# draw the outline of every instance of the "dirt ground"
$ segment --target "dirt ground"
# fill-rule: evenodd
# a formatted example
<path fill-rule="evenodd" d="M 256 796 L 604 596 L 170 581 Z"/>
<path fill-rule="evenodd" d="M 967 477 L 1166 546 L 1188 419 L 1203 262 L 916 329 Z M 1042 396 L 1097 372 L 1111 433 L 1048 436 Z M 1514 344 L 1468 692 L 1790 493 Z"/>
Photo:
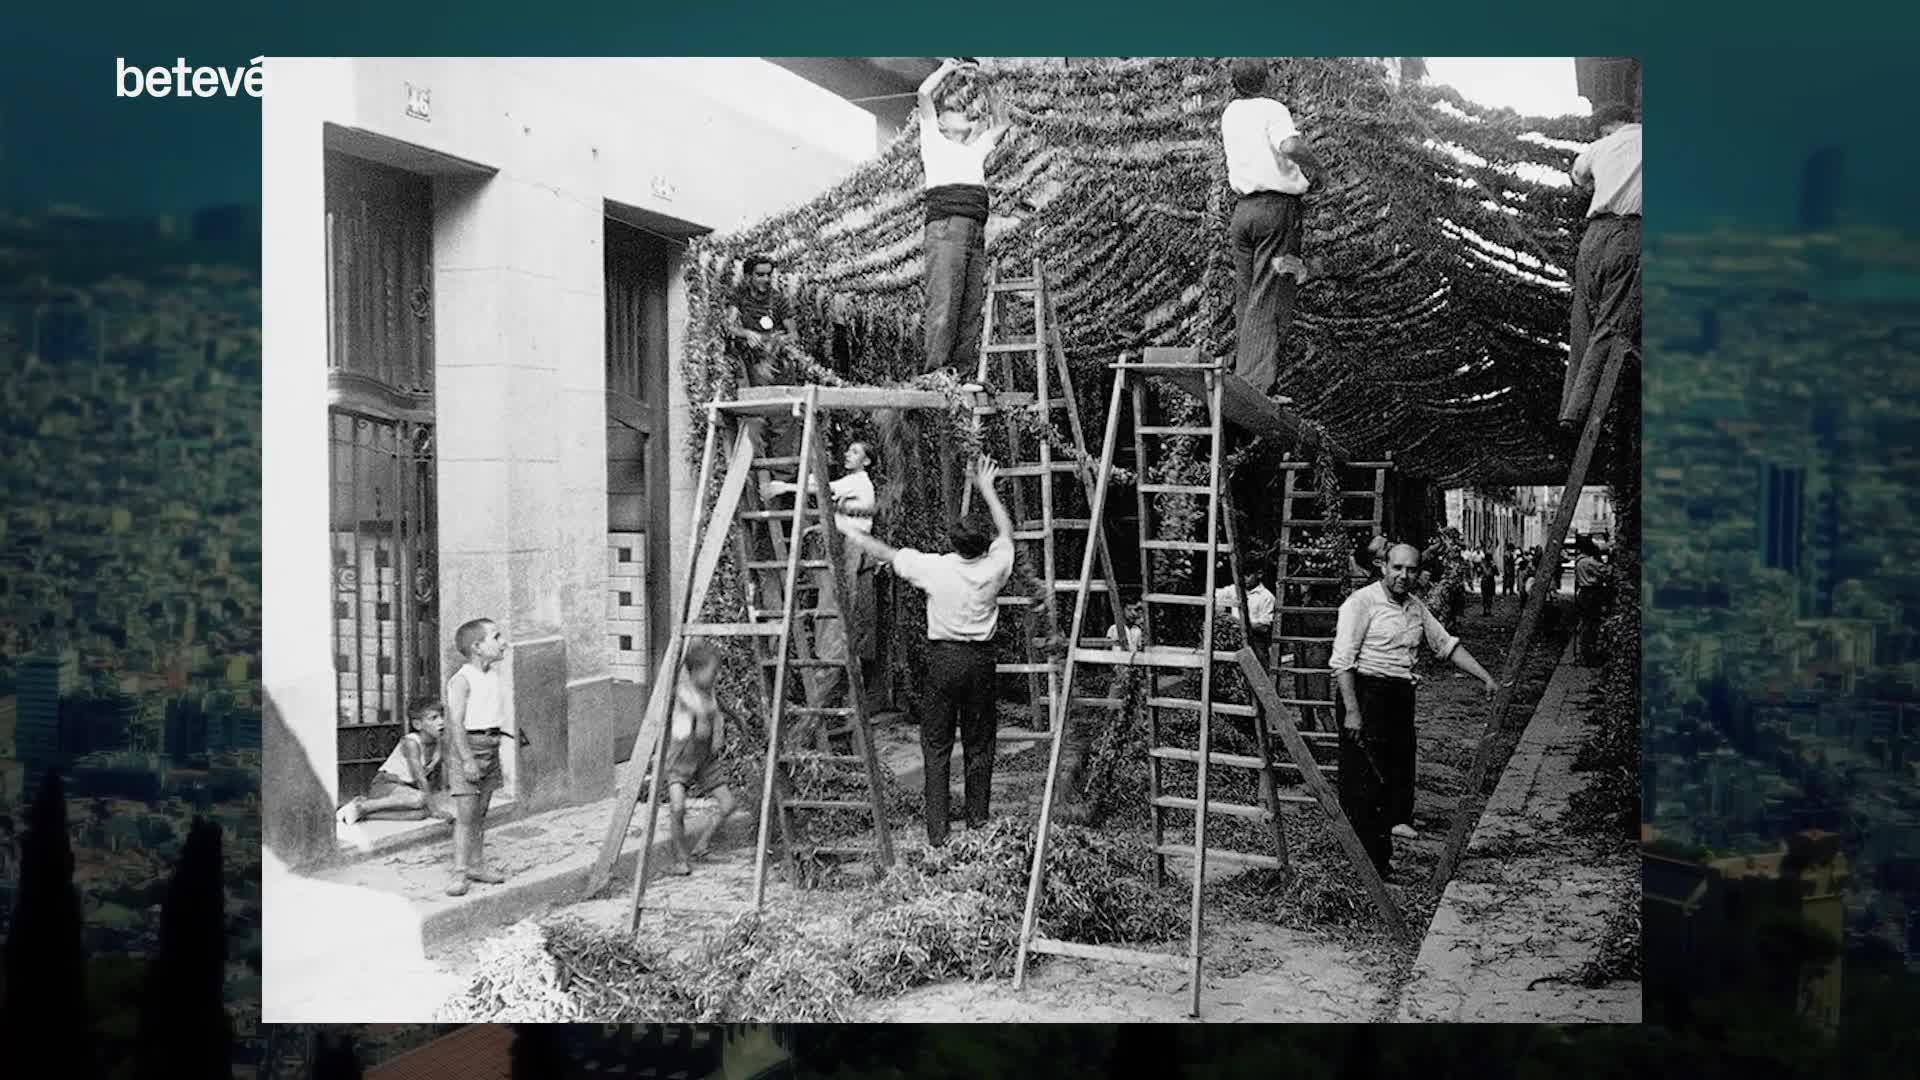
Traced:
<path fill-rule="evenodd" d="M 1257 918 L 1257 904 L 1216 905 L 1209 891 L 1202 1007 L 1205 1020 L 1227 1022 L 1376 1021 L 1390 1019 L 1413 954 L 1395 949 L 1378 927 L 1354 926 L 1328 931 L 1278 925 Z M 860 1002 L 856 1019 L 893 1022 L 1100 1021 L 1185 1021 L 1190 992 L 1186 978 L 1134 967 L 1041 957 L 1018 995 L 1008 982 L 948 982 L 921 987 L 894 999 Z M 1486 700 L 1476 681 L 1450 667 L 1427 661 L 1418 692 L 1419 774 L 1416 813 L 1417 841 L 1397 840 L 1396 865 L 1389 882 L 1417 944 L 1438 902 L 1428 885 L 1484 721 Z M 751 821 L 737 818 L 691 877 L 662 877 L 649 883 L 648 902 L 697 911 L 718 901 L 749 901 L 753 871 Z M 1041 747 L 1004 747 L 995 773 L 994 815 L 1037 816 L 1046 759 Z M 1519 597 L 1500 597 L 1493 615 L 1481 617 L 1476 599 L 1458 631 L 1477 659 L 1497 674 L 1520 611 Z M 1558 658 L 1563 634 L 1539 640 L 1521 680 L 1517 705 L 1531 713 Z M 767 901 L 789 909 L 816 910 L 822 920 L 836 917 L 832 892 L 797 893 L 771 879 Z M 897 772 L 917 755 L 917 729 L 903 721 L 882 731 L 883 756 Z M 631 900 L 624 896 L 573 905 L 567 913 L 608 928 L 625 925 Z M 644 917 L 688 919 L 687 948 L 725 926 L 721 916 L 649 912 Z M 1290 835 L 1326 820 L 1315 807 L 1287 806 Z M 896 829 L 895 844 L 904 853 L 925 844 L 924 828 L 917 823 Z M 453 972 L 472 965 L 472 945 L 443 956 L 441 963 Z M 1231 878 L 1239 869 L 1210 862 L 1209 880 Z M 1184 952 L 1184 942 L 1157 950 Z"/>

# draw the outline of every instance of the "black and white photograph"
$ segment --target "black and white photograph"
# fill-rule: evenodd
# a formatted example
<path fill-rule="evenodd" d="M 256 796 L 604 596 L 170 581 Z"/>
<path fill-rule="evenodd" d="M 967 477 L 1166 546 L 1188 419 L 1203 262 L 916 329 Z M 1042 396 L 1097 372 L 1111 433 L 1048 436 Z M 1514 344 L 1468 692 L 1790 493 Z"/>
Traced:
<path fill-rule="evenodd" d="M 750 57 L 618 59 L 267 59 L 262 178 L 263 1021 L 268 1023 L 785 1024 L 828 1022 L 1638 1022 L 1641 1017 L 1640 532 L 1641 64 L 1618 57 Z M 770 1029 L 700 1029 L 700 1039 L 779 1059 Z"/>

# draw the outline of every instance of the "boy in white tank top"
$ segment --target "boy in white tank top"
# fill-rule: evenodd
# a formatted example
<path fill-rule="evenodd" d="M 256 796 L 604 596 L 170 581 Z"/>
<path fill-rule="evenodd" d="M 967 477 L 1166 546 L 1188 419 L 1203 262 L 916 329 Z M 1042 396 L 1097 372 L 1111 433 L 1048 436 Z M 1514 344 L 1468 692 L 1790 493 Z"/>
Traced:
<path fill-rule="evenodd" d="M 455 807 L 454 844 L 452 878 L 445 891 L 449 896 L 464 896 L 472 882 L 498 885 L 506 880 L 505 874 L 487 868 L 482 857 L 485 817 L 492 797 L 502 780 L 498 746 L 506 731 L 506 712 L 498 665 L 509 647 L 493 620 L 482 618 L 465 623 L 456 631 L 455 646 L 467 662 L 448 681 L 447 782 Z"/>
<path fill-rule="evenodd" d="M 416 702 L 409 710 L 410 731 L 402 737 L 378 771 L 366 794 L 355 798 L 339 811 L 338 820 L 345 825 L 353 825 L 364 819 L 421 820 L 429 816 L 451 821 L 454 816 L 451 802 L 442 792 L 434 791 L 431 779 L 443 760 L 444 708 L 437 699 Z"/>

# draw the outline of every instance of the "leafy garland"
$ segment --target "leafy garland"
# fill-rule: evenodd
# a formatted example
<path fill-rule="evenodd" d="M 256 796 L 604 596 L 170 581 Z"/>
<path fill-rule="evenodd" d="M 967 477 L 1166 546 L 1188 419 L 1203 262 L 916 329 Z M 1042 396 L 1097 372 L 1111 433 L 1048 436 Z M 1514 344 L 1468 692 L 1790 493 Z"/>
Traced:
<path fill-rule="evenodd" d="M 1567 287 L 1575 242 L 1565 193 L 1506 171 L 1521 164 L 1565 170 L 1571 151 L 1522 136 L 1534 133 L 1566 143 L 1587 137 L 1578 118 L 1532 119 L 1471 104 L 1446 87 L 1394 87 L 1378 65 L 1355 59 L 1278 60 L 1279 92 L 1332 172 L 1328 189 L 1307 198 L 1307 252 L 1320 274 L 1306 284 L 1280 377 L 1297 407 L 1355 450 L 1393 449 L 1404 471 L 1446 483 L 1498 478 L 1543 464 L 1564 358 Z M 1232 272 L 1224 241 L 1231 212 L 1217 130 L 1218 114 L 1232 94 L 1217 60 L 1184 58 L 1088 62 L 1000 61 L 991 72 L 1018 121 L 989 165 L 996 215 L 989 224 L 989 254 L 1005 267 L 1045 259 L 1085 416 L 1100 416 L 1107 359 L 1145 344 L 1200 344 L 1208 355 L 1224 355 L 1233 342 Z M 851 358 L 841 376 L 871 385 L 900 381 L 919 369 L 922 200 L 916 133 L 910 129 L 867 165 L 816 199 L 741 232 L 701 243 L 697 260 L 717 270 L 755 249 L 773 253 L 794 300 L 804 348 L 825 357 L 837 326 Z M 1428 143 L 1449 143 L 1487 164 L 1466 163 Z M 696 304 L 695 320 L 718 317 Z"/>

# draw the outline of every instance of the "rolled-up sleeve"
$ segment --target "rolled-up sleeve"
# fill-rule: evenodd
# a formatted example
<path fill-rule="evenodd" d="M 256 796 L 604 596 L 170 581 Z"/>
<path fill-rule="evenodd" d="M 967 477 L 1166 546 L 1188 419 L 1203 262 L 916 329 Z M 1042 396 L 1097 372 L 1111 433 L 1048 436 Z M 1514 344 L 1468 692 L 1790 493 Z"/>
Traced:
<path fill-rule="evenodd" d="M 1335 636 L 1329 667 L 1334 672 L 1354 669 L 1358 658 L 1366 625 L 1366 604 L 1361 594 L 1356 592 L 1343 601 L 1339 609 Z"/>
<path fill-rule="evenodd" d="M 1576 157 L 1570 171 L 1571 178 L 1577 186 L 1592 181 L 1592 164 L 1593 156 L 1591 148 L 1580 152 Z"/>
<path fill-rule="evenodd" d="M 928 566 L 933 558 L 917 550 L 908 548 L 899 550 L 896 554 L 893 563 L 893 568 L 896 574 L 911 584 L 923 587 Z"/>
<path fill-rule="evenodd" d="M 1447 659 L 1460 643 L 1458 638 L 1450 634 L 1433 614 L 1430 608 L 1423 603 L 1420 612 L 1425 639 L 1437 657 L 1441 659 Z"/>

